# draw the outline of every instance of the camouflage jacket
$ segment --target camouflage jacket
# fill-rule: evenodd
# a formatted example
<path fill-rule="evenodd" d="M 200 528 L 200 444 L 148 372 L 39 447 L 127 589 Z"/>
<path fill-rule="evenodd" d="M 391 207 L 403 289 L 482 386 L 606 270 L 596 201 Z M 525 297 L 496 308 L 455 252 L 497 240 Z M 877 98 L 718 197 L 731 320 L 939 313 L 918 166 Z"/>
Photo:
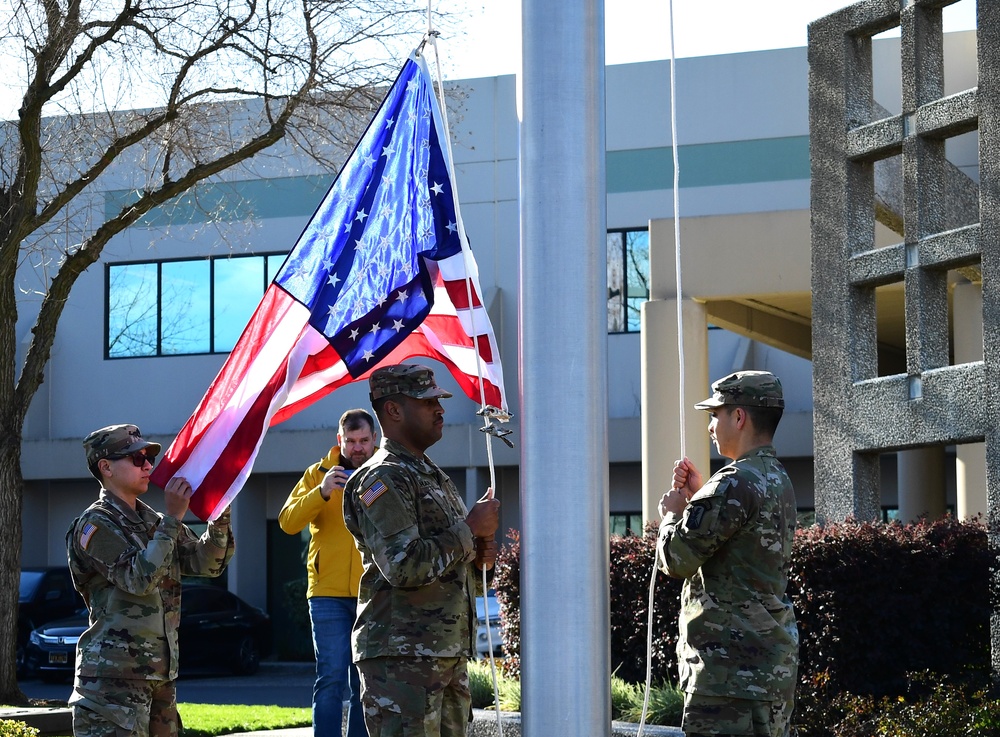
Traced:
<path fill-rule="evenodd" d="M 180 620 L 181 576 L 220 576 L 234 553 L 234 541 L 230 530 L 228 511 L 210 525 L 201 539 L 174 517 L 161 515 L 139 500 L 134 511 L 102 488 L 99 499 L 74 521 L 67 533 L 68 561 L 75 585 L 89 608 L 89 626 L 78 642 L 76 670 L 78 676 L 144 679 L 176 679 L 178 655 L 177 632 Z"/>
<path fill-rule="evenodd" d="M 355 538 L 362 557 L 363 571 L 360 586 L 358 616 L 352 637 L 355 661 L 382 656 L 411 657 L 469 657 L 474 651 L 475 597 L 480 574 L 472 562 L 475 557 L 475 539 L 465 520 L 468 511 L 452 480 L 429 459 L 419 459 L 399 443 L 385 438 L 382 448 L 349 479 L 344 496 L 344 516 L 346 525 Z"/>
<path fill-rule="evenodd" d="M 753 450 L 718 471 L 691 499 L 682 516 L 668 514 L 661 523 L 657 545 L 657 565 L 671 576 L 685 578 L 681 599 L 680 634 L 677 648 L 681 687 L 686 693 L 756 700 L 785 700 L 794 693 L 798 658 L 798 633 L 792 605 L 786 591 L 793 537 L 796 523 L 796 509 L 793 487 L 772 446 L 765 446 Z"/>

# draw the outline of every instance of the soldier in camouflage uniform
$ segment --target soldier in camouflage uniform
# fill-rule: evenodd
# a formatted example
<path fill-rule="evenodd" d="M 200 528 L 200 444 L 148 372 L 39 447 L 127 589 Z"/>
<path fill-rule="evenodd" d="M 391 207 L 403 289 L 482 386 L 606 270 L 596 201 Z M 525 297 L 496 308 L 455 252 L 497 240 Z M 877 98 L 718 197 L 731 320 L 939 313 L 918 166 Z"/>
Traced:
<path fill-rule="evenodd" d="M 436 386 L 431 369 L 417 365 L 397 365 L 378 369 L 370 376 L 370 396 L 385 437 L 381 449 L 349 479 L 344 496 L 344 519 L 361 552 L 363 568 L 353 643 L 354 658 L 360 671 L 366 723 L 370 737 L 464 737 L 471 714 L 471 699 L 466 663 L 473 653 L 476 628 L 475 598 L 483 570 L 490 570 L 495 562 L 499 504 L 490 491 L 468 511 L 452 480 L 423 453 L 442 437 L 444 411 L 438 400 L 452 395 Z"/>
<path fill-rule="evenodd" d="M 235 552 L 228 509 L 199 537 L 180 521 L 187 511 L 193 489 L 182 476 L 171 479 L 164 490 L 165 514 L 159 514 L 137 498 L 147 491 L 151 469 L 161 445 L 144 440 L 135 424 L 107 426 L 90 434 L 83 442 L 90 471 L 102 484 L 99 499 L 74 521 L 67 533 L 68 559 L 73 581 L 89 608 L 89 626 L 77 645 L 76 680 L 70 701 L 73 711 L 73 728 L 75 737 L 176 737 L 178 730 L 175 683 L 178 664 L 177 632 L 180 618 L 181 575 L 219 576 Z"/>
<path fill-rule="evenodd" d="M 732 460 L 703 484 L 701 474 L 687 458 L 675 463 L 672 488 L 660 501 L 661 522 L 657 545 L 657 565 L 669 575 L 684 579 L 677 649 L 681 687 L 686 695 L 682 727 L 688 737 L 707 735 L 752 735 L 756 737 L 785 737 L 789 734 L 798 664 L 798 633 L 792 605 L 786 591 L 796 514 L 794 492 L 787 473 L 775 454 L 772 439 L 784 407 L 780 382 L 772 373 L 742 370 L 713 383 L 713 396 L 694 406 L 712 414 L 708 430 L 721 455 Z"/>

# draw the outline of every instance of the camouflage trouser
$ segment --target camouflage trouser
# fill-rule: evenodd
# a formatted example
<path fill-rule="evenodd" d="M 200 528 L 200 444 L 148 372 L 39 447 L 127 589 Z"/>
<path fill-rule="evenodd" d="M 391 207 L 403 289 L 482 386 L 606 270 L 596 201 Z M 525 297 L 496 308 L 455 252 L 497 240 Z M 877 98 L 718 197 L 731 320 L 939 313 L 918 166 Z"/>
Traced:
<path fill-rule="evenodd" d="M 750 737 L 789 737 L 793 701 L 760 701 L 704 696 L 690 693 L 685 695 L 685 700 L 682 726 L 686 737 L 726 737 L 731 736 Z"/>
<path fill-rule="evenodd" d="M 362 659 L 358 664 L 362 682 L 361 697 L 369 737 L 465 737 L 471 714 L 471 698 L 466 658 L 387 658 Z"/>
<path fill-rule="evenodd" d="M 73 732 L 75 737 L 178 737 L 178 720 L 175 682 L 166 680 L 121 679 L 78 677 L 69 701 L 73 714 Z"/>

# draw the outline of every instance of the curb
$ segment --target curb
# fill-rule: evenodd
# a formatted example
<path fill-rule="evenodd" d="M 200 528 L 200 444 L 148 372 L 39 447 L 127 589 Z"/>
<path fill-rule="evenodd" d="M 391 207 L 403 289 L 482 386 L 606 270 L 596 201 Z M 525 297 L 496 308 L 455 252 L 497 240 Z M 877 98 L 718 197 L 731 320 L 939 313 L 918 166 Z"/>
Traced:
<path fill-rule="evenodd" d="M 499 737 L 496 713 L 490 710 L 473 709 L 473 720 L 469 727 L 468 737 Z M 521 737 L 521 714 L 517 712 L 500 712 L 500 722 L 504 737 Z M 646 724 L 643 728 L 643 734 L 652 737 L 684 737 L 684 732 L 678 727 Z M 613 721 L 611 725 L 611 737 L 637 737 L 639 724 L 634 723 L 617 721 Z"/>
<path fill-rule="evenodd" d="M 40 735 L 58 734 L 63 735 L 72 734 L 72 710 L 68 707 L 46 707 L 44 708 L 23 708 L 0 709 L 0 719 L 24 722 L 29 726 L 39 730 Z"/>

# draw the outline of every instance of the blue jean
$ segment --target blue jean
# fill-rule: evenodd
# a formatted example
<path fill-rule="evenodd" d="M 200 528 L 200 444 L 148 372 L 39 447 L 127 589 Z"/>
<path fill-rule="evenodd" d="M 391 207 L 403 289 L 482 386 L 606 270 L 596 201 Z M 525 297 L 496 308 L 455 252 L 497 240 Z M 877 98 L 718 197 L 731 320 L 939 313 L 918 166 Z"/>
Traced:
<path fill-rule="evenodd" d="M 357 600 L 351 597 L 313 597 L 308 600 L 311 621 L 314 651 L 316 660 L 316 678 L 313 695 L 313 737 L 340 737 L 343 715 L 343 701 L 349 692 L 347 737 L 367 737 L 362 706 L 360 702 L 360 686 L 357 668 L 352 662 L 351 649 L 351 632 L 356 618 Z"/>

